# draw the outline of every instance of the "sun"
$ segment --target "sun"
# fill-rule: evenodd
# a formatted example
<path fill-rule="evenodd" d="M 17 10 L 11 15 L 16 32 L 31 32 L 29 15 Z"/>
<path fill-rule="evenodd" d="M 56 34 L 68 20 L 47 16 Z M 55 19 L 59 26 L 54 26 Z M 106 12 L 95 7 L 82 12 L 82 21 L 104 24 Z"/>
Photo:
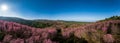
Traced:
<path fill-rule="evenodd" d="M 0 6 L 1 8 L 0 7 L 1 11 L 7 11 L 8 10 L 8 6 L 5 4 L 3 4 Z"/>

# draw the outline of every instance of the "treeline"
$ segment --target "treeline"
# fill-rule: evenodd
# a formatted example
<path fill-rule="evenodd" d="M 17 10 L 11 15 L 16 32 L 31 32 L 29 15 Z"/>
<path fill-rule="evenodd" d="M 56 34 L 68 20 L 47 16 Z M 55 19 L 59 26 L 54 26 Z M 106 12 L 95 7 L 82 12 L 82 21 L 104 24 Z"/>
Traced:
<path fill-rule="evenodd" d="M 120 20 L 120 16 L 113 16 L 111 17 L 103 19 L 105 20 L 100 20 L 99 22 L 111 20 Z"/>

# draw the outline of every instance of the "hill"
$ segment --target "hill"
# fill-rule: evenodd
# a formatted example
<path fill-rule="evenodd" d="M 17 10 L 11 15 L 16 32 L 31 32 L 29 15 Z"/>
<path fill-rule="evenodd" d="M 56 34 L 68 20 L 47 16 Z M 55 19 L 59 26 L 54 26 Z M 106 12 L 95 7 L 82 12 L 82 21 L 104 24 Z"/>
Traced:
<path fill-rule="evenodd" d="M 113 17 L 106 18 L 102 20 L 99 21 L 99 22 L 111 20 L 120 20 L 120 16 L 111 16 Z"/>
<path fill-rule="evenodd" d="M 53 28 L 55 27 L 51 28 L 50 27 L 48 28 L 43 29 L 39 28 L 36 28 L 25 25 L 19 24 L 20 23 L 11 22 L 0 20 L 0 42 L 3 43 L 19 43 L 17 42 L 22 43 L 119 43 L 120 37 L 119 38 L 120 34 L 120 26 L 119 28 L 120 24 L 120 20 L 112 20 L 101 22 L 97 22 L 89 24 L 79 26 L 78 24 L 77 27 L 66 28 L 62 29 L 63 28 Z"/>
<path fill-rule="evenodd" d="M 37 28 L 41 28 L 52 27 L 56 27 L 56 25 L 66 25 L 66 26 L 74 24 L 86 24 L 91 22 L 79 22 L 71 21 L 57 20 L 47 20 L 43 19 L 35 20 L 28 20 L 15 17 L 0 17 L 0 20 L 8 21 L 13 22 L 19 23 L 25 25 L 26 25 Z"/>
<path fill-rule="evenodd" d="M 42 29 L 40 28 L 34 28 L 26 25 L 18 24 L 20 23 L 11 22 L 0 20 L 0 43 L 65 43 L 76 42 L 74 41 L 79 42 L 87 42 L 87 41 L 80 39 L 76 37 L 72 34 L 71 33 L 70 37 L 66 37 L 66 33 L 63 33 L 64 30 L 55 28 Z M 82 41 L 77 41 L 80 40 Z"/>

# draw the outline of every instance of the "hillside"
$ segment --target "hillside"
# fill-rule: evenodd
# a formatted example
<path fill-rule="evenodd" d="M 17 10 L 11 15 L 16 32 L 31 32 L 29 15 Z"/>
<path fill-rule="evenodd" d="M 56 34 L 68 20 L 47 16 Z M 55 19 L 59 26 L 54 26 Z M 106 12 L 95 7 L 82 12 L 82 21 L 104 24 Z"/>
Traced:
<path fill-rule="evenodd" d="M 52 27 L 56 27 L 56 25 L 63 25 L 68 26 L 74 24 L 81 24 L 79 25 L 83 24 L 87 24 L 92 22 L 80 22 L 70 21 L 56 20 L 44 20 L 46 19 L 42 20 L 44 19 L 34 20 L 28 20 L 15 17 L 0 17 L 0 20 L 2 20 L 6 21 L 19 23 L 25 25 L 26 25 L 37 28 L 41 28 Z"/>
<path fill-rule="evenodd" d="M 120 16 L 111 16 L 113 17 L 106 18 L 102 20 L 98 21 L 100 22 L 104 21 L 115 20 L 120 20 Z"/>
<path fill-rule="evenodd" d="M 63 26 L 63 22 L 60 22 L 59 21 L 59 26 L 57 23 L 56 27 L 52 26 L 54 27 L 48 27 L 43 29 L 41 28 L 36 28 L 25 25 L 18 23 L 8 21 L 0 20 L 0 42 L 5 43 L 19 43 L 17 42 L 22 43 L 119 43 L 120 41 L 120 20 L 108 20 L 100 22 L 96 22 L 83 25 L 76 25 L 76 24 L 67 28 L 61 28 L 65 26 L 64 24 Z M 62 23 L 62 27 L 60 24 Z M 53 23 L 55 22 L 53 21 L 52 21 Z M 36 21 L 39 22 L 41 21 Z"/>
<path fill-rule="evenodd" d="M 98 22 L 90 24 L 86 25 L 85 25 L 82 27 L 80 27 L 81 29 L 78 28 L 77 31 L 75 29 L 75 35 L 80 38 L 84 38 L 90 42 L 88 43 L 116 43 L 120 42 L 120 36 L 119 38 L 120 34 L 119 30 L 120 32 L 120 26 L 119 28 L 120 24 L 120 20 L 108 20 L 110 21 Z"/>
<path fill-rule="evenodd" d="M 76 37 L 72 34 L 70 36 L 72 37 L 66 37 L 66 33 L 65 32 L 64 34 L 62 29 L 52 28 L 45 29 L 37 28 L 30 27 L 26 25 L 18 24 L 20 23 L 9 22 L 1 20 L 0 21 L 0 35 L 1 33 L 0 38 L 0 42 L 3 43 L 67 43 L 74 42 L 74 39 L 78 40 L 82 40 Z M 83 40 L 84 41 L 76 41 L 79 42 L 87 42 Z M 72 40 L 69 40 L 70 39 Z"/>

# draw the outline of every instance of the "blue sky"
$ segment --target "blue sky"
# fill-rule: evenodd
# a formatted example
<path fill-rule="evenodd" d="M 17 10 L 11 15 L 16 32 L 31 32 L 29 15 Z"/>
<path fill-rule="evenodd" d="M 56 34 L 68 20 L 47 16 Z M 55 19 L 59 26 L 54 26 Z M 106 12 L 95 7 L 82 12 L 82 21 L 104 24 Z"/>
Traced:
<path fill-rule="evenodd" d="M 5 4 L 7 5 L 9 9 L 8 10 L 7 12 L 6 10 L 5 16 L 13 16 L 22 18 L 27 19 L 43 19 L 58 20 L 63 20 L 78 21 L 95 21 L 109 17 L 113 16 L 114 15 L 120 15 L 120 0 L 0 0 L 0 5 Z M 4 13 L 0 13 L 1 15 Z"/>

